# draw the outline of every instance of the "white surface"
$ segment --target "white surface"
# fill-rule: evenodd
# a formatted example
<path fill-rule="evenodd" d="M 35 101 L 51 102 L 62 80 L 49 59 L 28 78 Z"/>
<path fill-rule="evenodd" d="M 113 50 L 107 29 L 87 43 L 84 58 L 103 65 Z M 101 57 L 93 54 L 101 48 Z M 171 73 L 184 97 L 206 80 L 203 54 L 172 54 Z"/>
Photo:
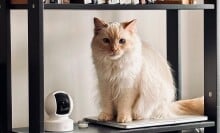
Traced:
<path fill-rule="evenodd" d="M 119 123 L 114 121 L 110 121 L 104 122 L 98 120 L 97 117 L 89 117 L 85 119 L 89 122 L 98 124 L 103 125 L 114 127 L 125 129 L 139 128 L 146 127 L 158 126 L 165 125 L 180 124 L 182 123 L 195 122 L 208 120 L 208 117 L 204 116 L 197 116 L 190 115 L 186 116 L 179 116 L 174 118 L 164 119 L 149 119 L 134 121 L 126 123 Z"/>

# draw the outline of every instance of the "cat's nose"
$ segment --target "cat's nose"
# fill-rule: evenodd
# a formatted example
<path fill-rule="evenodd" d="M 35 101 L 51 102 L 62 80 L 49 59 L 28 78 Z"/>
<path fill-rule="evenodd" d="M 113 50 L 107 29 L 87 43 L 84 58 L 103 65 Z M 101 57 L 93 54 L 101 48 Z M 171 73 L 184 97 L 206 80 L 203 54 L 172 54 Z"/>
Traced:
<path fill-rule="evenodd" d="M 114 46 L 111 48 L 112 52 L 116 52 L 120 49 L 119 48 L 118 46 Z"/>
<path fill-rule="evenodd" d="M 113 48 L 110 50 L 113 52 L 117 51 L 117 49 Z"/>

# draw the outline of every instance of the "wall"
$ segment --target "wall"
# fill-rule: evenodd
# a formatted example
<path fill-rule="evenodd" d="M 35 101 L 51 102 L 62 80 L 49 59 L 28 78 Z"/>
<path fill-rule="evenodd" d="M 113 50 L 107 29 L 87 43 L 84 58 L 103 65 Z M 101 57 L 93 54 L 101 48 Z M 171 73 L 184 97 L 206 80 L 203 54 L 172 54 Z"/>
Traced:
<path fill-rule="evenodd" d="M 90 46 L 93 30 L 93 17 L 95 16 L 103 19 L 107 21 L 126 21 L 136 18 L 138 21 L 138 30 L 142 39 L 155 47 L 165 58 L 166 54 L 166 11 L 44 11 L 44 44 L 45 96 L 46 96 L 51 92 L 57 90 L 62 90 L 71 94 L 74 102 L 74 107 L 72 117 L 75 121 L 87 116 L 97 115 L 98 111 L 97 107 L 96 90 L 96 78 L 94 69 L 91 58 L 91 51 Z M 181 11 L 181 35 L 182 35 L 180 48 L 182 57 L 180 61 L 182 70 L 181 75 L 181 82 L 183 98 L 189 98 L 203 95 L 203 26 L 202 17 L 203 13 L 200 11 Z M 13 105 L 13 127 L 28 126 L 28 96 L 27 43 L 27 11 L 12 11 L 11 15 L 12 23 L 12 73 Z"/>

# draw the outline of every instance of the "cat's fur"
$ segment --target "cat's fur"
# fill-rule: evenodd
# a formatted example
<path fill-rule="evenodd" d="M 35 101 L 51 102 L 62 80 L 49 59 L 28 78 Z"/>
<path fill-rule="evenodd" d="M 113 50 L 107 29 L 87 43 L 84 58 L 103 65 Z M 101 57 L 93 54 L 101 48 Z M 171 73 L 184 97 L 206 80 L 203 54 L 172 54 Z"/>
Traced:
<path fill-rule="evenodd" d="M 175 98 L 175 90 L 174 81 L 171 73 L 171 69 L 166 60 L 157 52 L 147 44 L 144 44 L 140 39 L 136 31 L 136 20 L 122 23 L 115 22 L 111 23 L 107 23 L 97 18 L 94 18 L 95 29 L 94 30 L 94 36 L 92 42 L 92 55 L 97 74 L 99 86 L 99 90 L 101 98 L 100 103 L 102 111 L 99 115 L 99 120 L 106 121 L 116 118 L 117 122 L 128 122 L 133 120 L 137 120 L 145 118 L 158 118 L 171 117 L 177 114 L 187 114 L 187 109 L 181 112 L 179 109 L 183 106 L 178 106 L 173 102 Z"/>

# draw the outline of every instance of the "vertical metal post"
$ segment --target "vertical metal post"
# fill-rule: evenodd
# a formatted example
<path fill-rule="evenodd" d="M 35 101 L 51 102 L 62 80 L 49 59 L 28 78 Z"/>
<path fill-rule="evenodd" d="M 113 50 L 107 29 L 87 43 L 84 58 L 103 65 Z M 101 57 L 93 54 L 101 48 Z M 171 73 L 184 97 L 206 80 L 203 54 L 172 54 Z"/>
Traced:
<path fill-rule="evenodd" d="M 220 79 L 218 78 L 219 74 L 218 64 L 219 62 L 219 51 L 219 46 L 217 40 L 217 36 L 219 37 L 217 30 L 218 26 L 217 25 L 219 20 L 217 18 L 218 14 L 217 13 L 218 9 L 217 0 L 209 0 L 211 1 L 206 0 L 205 3 L 208 4 L 208 3 L 215 4 L 215 9 L 213 10 L 205 10 L 204 13 L 204 76 L 205 80 L 204 87 L 205 109 L 204 107 L 205 112 L 205 116 L 206 114 L 210 120 L 215 121 L 216 126 L 214 127 L 206 128 L 205 131 L 207 133 L 218 133 L 220 130 L 218 119 L 219 105 L 218 100 L 219 95 L 219 91 L 218 86 L 219 88 L 219 81 Z"/>
<path fill-rule="evenodd" d="M 176 91 L 177 97 L 175 98 L 180 99 L 181 97 L 181 92 L 179 84 L 179 54 L 178 37 L 178 10 L 167 10 L 167 14 L 166 12 L 167 18 L 167 58 L 170 63 L 173 70 L 173 74 L 175 81 L 177 92 Z"/>
<path fill-rule="evenodd" d="M 42 0 L 29 0 L 28 3 L 28 59 L 29 79 L 29 132 L 34 133 L 39 133 L 44 131 L 44 123 L 43 125 L 44 119 L 44 71 L 43 50 L 43 4 Z"/>
<path fill-rule="evenodd" d="M 0 133 L 4 133 L 11 132 L 12 130 L 12 113 L 11 108 L 12 110 L 11 103 L 11 51 L 10 24 L 10 14 L 9 1 L 7 0 L 0 0 Z"/>

